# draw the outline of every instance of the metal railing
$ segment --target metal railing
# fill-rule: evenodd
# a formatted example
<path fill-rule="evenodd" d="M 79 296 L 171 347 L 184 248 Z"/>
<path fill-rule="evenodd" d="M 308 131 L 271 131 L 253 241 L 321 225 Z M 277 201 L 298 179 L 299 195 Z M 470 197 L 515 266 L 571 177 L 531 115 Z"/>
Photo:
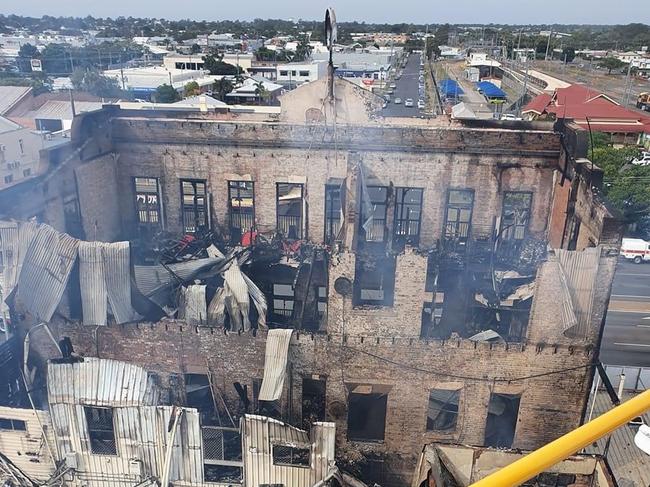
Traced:
<path fill-rule="evenodd" d="M 622 373 L 624 376 L 624 390 L 627 391 L 637 392 L 647 390 L 650 385 L 650 368 L 635 366 L 603 365 L 607 375 L 614 388 L 617 389 L 620 383 Z"/>

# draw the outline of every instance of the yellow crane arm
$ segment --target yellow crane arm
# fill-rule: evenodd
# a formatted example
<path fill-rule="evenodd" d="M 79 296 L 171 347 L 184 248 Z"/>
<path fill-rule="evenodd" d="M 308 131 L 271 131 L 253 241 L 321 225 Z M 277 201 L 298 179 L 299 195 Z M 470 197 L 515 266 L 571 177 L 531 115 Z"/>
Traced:
<path fill-rule="evenodd" d="M 650 390 L 647 390 L 578 428 L 572 431 L 477 482 L 473 483 L 470 487 L 512 487 L 517 486 L 543 472 L 551 466 L 567 458 L 636 417 L 641 415 L 650 408 Z"/>

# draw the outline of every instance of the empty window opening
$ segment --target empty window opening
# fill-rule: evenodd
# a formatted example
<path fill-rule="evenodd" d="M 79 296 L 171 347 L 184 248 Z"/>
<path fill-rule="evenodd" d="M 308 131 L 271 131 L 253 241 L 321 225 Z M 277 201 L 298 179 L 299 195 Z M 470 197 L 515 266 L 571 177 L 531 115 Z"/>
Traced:
<path fill-rule="evenodd" d="M 293 286 L 294 296 L 293 312 L 291 316 L 290 324 L 295 327 L 315 331 L 320 330 L 327 308 L 327 292 L 328 270 L 325 251 L 315 250 L 299 267 L 295 277 Z"/>
<path fill-rule="evenodd" d="M 416 246 L 419 242 L 422 210 L 423 190 L 418 188 L 406 188 L 396 187 L 395 202 L 394 237 L 396 243 L 408 243 Z"/>
<path fill-rule="evenodd" d="M 5 184 L 9 184 L 9 183 L 13 182 L 13 175 L 11 174 L 4 176 L 4 182 Z"/>
<path fill-rule="evenodd" d="M 277 444 L 273 444 L 272 449 L 273 465 L 279 465 L 297 467 L 310 467 L 310 448 L 306 447 L 298 447 L 287 445 Z"/>
<path fill-rule="evenodd" d="M 310 426 L 315 422 L 321 421 L 325 421 L 326 393 L 326 380 L 322 379 L 303 378 L 302 385 L 302 412 L 303 428 L 309 430 Z"/>
<path fill-rule="evenodd" d="M 524 239 L 528 229 L 532 199 L 532 193 L 528 192 L 505 192 L 503 199 L 502 215 L 500 233 L 500 241 L 520 241 Z"/>
<path fill-rule="evenodd" d="M 243 467 L 227 465 L 217 465 L 204 463 L 204 482 L 226 483 L 227 484 L 232 483 L 241 484 L 243 480 L 243 474 L 242 476 Z"/>
<path fill-rule="evenodd" d="M 456 390 L 434 389 L 430 391 L 429 397 L 427 417 L 427 431 L 452 431 L 456 429 L 458 416 L 459 407 L 460 391 Z"/>
<path fill-rule="evenodd" d="M 232 243 L 238 244 L 242 241 L 242 237 L 245 233 L 253 230 L 255 225 L 255 216 L 254 183 L 250 181 L 228 181 L 228 199 L 230 222 L 230 237 Z"/>
<path fill-rule="evenodd" d="M 29 177 L 31 174 L 31 168 L 28 168 L 23 170 L 23 177 Z"/>
<path fill-rule="evenodd" d="M 134 177 L 135 193 L 135 199 L 137 215 L 138 230 L 148 232 L 158 229 L 161 225 L 161 213 L 158 178 L 153 178 Z"/>
<path fill-rule="evenodd" d="M 285 323 L 289 321 L 293 313 L 294 307 L 294 290 L 292 284 L 273 284 L 273 307 L 274 321 Z"/>
<path fill-rule="evenodd" d="M 291 183 L 277 183 L 276 188 L 277 231 L 289 239 L 301 239 L 305 237 L 303 229 L 303 215 L 304 211 L 303 184 Z"/>
<path fill-rule="evenodd" d="M 85 406 L 84 410 L 86 418 L 91 453 L 101 455 L 117 455 L 113 418 L 113 411 L 111 408 L 93 407 Z"/>
<path fill-rule="evenodd" d="M 6 418 L 0 418 L 0 430 L 11 431 L 26 431 L 26 422 L 22 420 Z"/>
<path fill-rule="evenodd" d="M 200 412 L 202 424 L 213 425 L 222 425 L 222 418 L 216 406 L 216 402 L 212 390 L 208 376 L 204 374 L 184 374 L 185 384 L 185 402 L 188 407 L 195 408 Z"/>
<path fill-rule="evenodd" d="M 354 292 L 354 305 L 392 306 L 394 301 L 394 294 L 396 263 L 395 257 L 379 256 L 373 256 L 357 254 L 355 269 Z"/>
<path fill-rule="evenodd" d="M 388 393 L 372 393 L 373 386 L 360 385 L 356 387 L 350 393 L 348 399 L 348 427 L 347 432 L 349 440 L 368 441 L 383 441 L 385 433 L 385 425 Z"/>
<path fill-rule="evenodd" d="M 207 482 L 227 482 L 240 483 L 242 479 L 243 466 L 241 434 L 237 428 L 206 426 L 201 427 L 202 435 L 203 454 L 204 472 L 204 480 Z"/>
<path fill-rule="evenodd" d="M 384 186 L 368 186 L 367 201 L 362 201 L 361 208 L 361 216 L 359 224 L 359 230 L 363 240 L 370 242 L 385 242 L 386 230 L 385 228 L 387 215 L 388 197 L 388 187 Z M 362 192 L 362 199 L 367 198 Z"/>
<path fill-rule="evenodd" d="M 206 181 L 192 180 L 181 180 L 182 206 L 183 229 L 185 233 L 197 233 L 207 230 L 208 226 L 208 209 L 206 185 Z"/>
<path fill-rule="evenodd" d="M 449 190 L 447 197 L 447 201 L 444 230 L 443 236 L 445 248 L 456 252 L 463 251 L 466 247 L 469 239 L 474 200 L 474 194 L 473 190 Z"/>
<path fill-rule="evenodd" d="M 485 432 L 485 438 L 484 445 L 499 448 L 511 448 L 514 440 L 520 403 L 520 396 L 518 395 L 495 393 L 491 393 L 488 408 L 488 413 Z"/>
<path fill-rule="evenodd" d="M 333 243 L 338 238 L 341 227 L 341 210 L 342 206 L 341 197 L 341 185 L 326 185 L 325 190 L 325 227 L 324 238 L 326 243 Z"/>

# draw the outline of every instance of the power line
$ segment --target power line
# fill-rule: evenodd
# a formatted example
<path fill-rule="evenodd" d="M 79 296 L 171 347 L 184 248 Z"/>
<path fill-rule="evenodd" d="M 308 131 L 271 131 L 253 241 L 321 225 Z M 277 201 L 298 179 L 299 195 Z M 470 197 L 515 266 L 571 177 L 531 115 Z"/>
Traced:
<path fill-rule="evenodd" d="M 596 366 L 598 362 L 591 362 L 573 367 L 536 374 L 508 379 L 504 377 L 498 377 L 490 378 L 458 375 L 439 371 L 420 368 L 409 364 L 401 363 L 385 357 L 363 350 L 344 345 L 345 348 L 354 352 L 364 354 L 393 365 L 403 368 L 429 374 L 459 379 L 486 382 L 504 382 L 508 383 L 543 377 L 581 369 Z"/>

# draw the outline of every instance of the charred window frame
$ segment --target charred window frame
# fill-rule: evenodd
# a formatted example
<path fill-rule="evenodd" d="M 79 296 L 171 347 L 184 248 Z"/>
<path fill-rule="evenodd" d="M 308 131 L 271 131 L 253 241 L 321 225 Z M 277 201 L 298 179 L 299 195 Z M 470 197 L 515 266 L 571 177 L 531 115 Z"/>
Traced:
<path fill-rule="evenodd" d="M 206 184 L 206 180 L 185 179 L 181 179 L 180 183 L 181 185 L 182 214 L 183 230 L 186 233 L 197 233 L 205 230 L 209 228 L 208 207 L 208 197 Z"/>
<path fill-rule="evenodd" d="M 459 410 L 460 390 L 432 389 L 429 395 L 426 430 L 429 431 L 436 431 L 451 432 L 455 430 L 457 425 Z"/>
<path fill-rule="evenodd" d="M 5 418 L 0 418 L 0 430 L 7 431 L 26 431 L 27 429 L 26 425 L 26 421 L 17 419 Z"/>
<path fill-rule="evenodd" d="M 531 213 L 533 193 L 528 191 L 505 191 L 503 198 L 501 223 L 500 230 L 500 241 L 521 241 L 527 236 Z"/>
<path fill-rule="evenodd" d="M 488 408 L 488 412 L 486 424 L 484 446 L 489 446 L 499 448 L 511 448 L 514 440 L 518 417 L 521 396 L 519 395 L 500 393 L 491 393 Z"/>
<path fill-rule="evenodd" d="M 361 217 L 359 223 L 359 229 L 360 235 L 364 235 L 365 242 L 384 242 L 386 238 L 386 222 L 387 216 L 389 191 L 387 186 L 367 186 L 371 206 L 373 207 L 372 220 L 370 227 L 367 232 L 362 226 L 371 215 L 366 215 L 365 206 L 362 201 L 361 208 Z"/>
<path fill-rule="evenodd" d="M 84 411 L 86 419 L 91 454 L 117 456 L 117 451 L 112 408 L 84 406 Z"/>
<path fill-rule="evenodd" d="M 414 245 L 419 245 L 422 213 L 423 193 L 423 188 L 397 187 L 395 197 L 394 237 L 395 243 L 408 243 Z"/>
<path fill-rule="evenodd" d="M 254 229 L 255 225 L 255 208 L 254 185 L 253 181 L 228 181 L 228 197 L 230 230 L 231 243 L 240 243 L 243 234 Z"/>
<path fill-rule="evenodd" d="M 324 239 L 326 243 L 333 243 L 339 234 L 341 226 L 341 209 L 342 205 L 341 196 L 341 185 L 325 185 L 325 220 Z"/>
<path fill-rule="evenodd" d="M 348 396 L 348 411 L 347 432 L 348 440 L 353 441 L 380 442 L 384 440 L 385 434 L 385 427 L 388 393 L 362 393 L 351 391 Z M 365 386 L 371 389 L 373 386 Z"/>
<path fill-rule="evenodd" d="M 396 258 L 393 256 L 375 256 L 357 254 L 355 269 L 355 275 L 353 292 L 353 305 L 356 306 L 368 305 L 373 306 L 384 306 L 388 307 L 393 306 L 394 300 L 395 277 L 396 267 Z"/>
<path fill-rule="evenodd" d="M 466 247 L 468 241 L 471 233 L 471 221 L 473 212 L 474 200 L 474 190 L 468 189 L 450 189 L 447 194 L 447 199 L 443 237 L 446 247 L 454 247 L 458 250 Z"/>
<path fill-rule="evenodd" d="M 307 431 L 314 422 L 325 421 L 326 401 L 326 378 L 319 378 L 303 377 L 302 382 L 302 399 L 301 403 L 302 411 L 302 420 L 303 426 Z"/>
<path fill-rule="evenodd" d="M 202 424 L 220 424 L 220 417 L 219 412 L 216 408 L 216 403 L 208 375 L 204 374 L 184 374 L 185 394 L 185 403 L 187 407 L 194 408 L 200 413 Z"/>
<path fill-rule="evenodd" d="M 317 311 L 319 319 L 322 320 L 327 314 L 328 299 L 327 288 L 326 286 L 317 286 Z"/>
<path fill-rule="evenodd" d="M 276 205 L 277 231 L 289 239 L 299 240 L 305 238 L 303 227 L 304 209 L 304 185 L 300 183 L 276 183 Z"/>
<path fill-rule="evenodd" d="M 204 426 L 201 428 L 202 436 L 202 442 L 204 482 L 242 483 L 243 478 L 243 464 L 241 434 L 238 428 L 211 426 Z"/>
<path fill-rule="evenodd" d="M 293 313 L 295 301 L 295 292 L 291 283 L 273 283 L 273 313 L 276 319 L 273 321 L 279 321 L 285 323 L 289 321 Z"/>
<path fill-rule="evenodd" d="M 309 468 L 311 463 L 311 452 L 309 447 L 300 447 L 284 444 L 272 444 L 272 453 L 273 465 L 286 466 L 304 468 Z"/>
<path fill-rule="evenodd" d="M 160 196 L 159 178 L 139 177 L 134 177 L 133 181 L 135 192 L 136 215 L 139 229 L 145 230 L 162 228 Z"/>

